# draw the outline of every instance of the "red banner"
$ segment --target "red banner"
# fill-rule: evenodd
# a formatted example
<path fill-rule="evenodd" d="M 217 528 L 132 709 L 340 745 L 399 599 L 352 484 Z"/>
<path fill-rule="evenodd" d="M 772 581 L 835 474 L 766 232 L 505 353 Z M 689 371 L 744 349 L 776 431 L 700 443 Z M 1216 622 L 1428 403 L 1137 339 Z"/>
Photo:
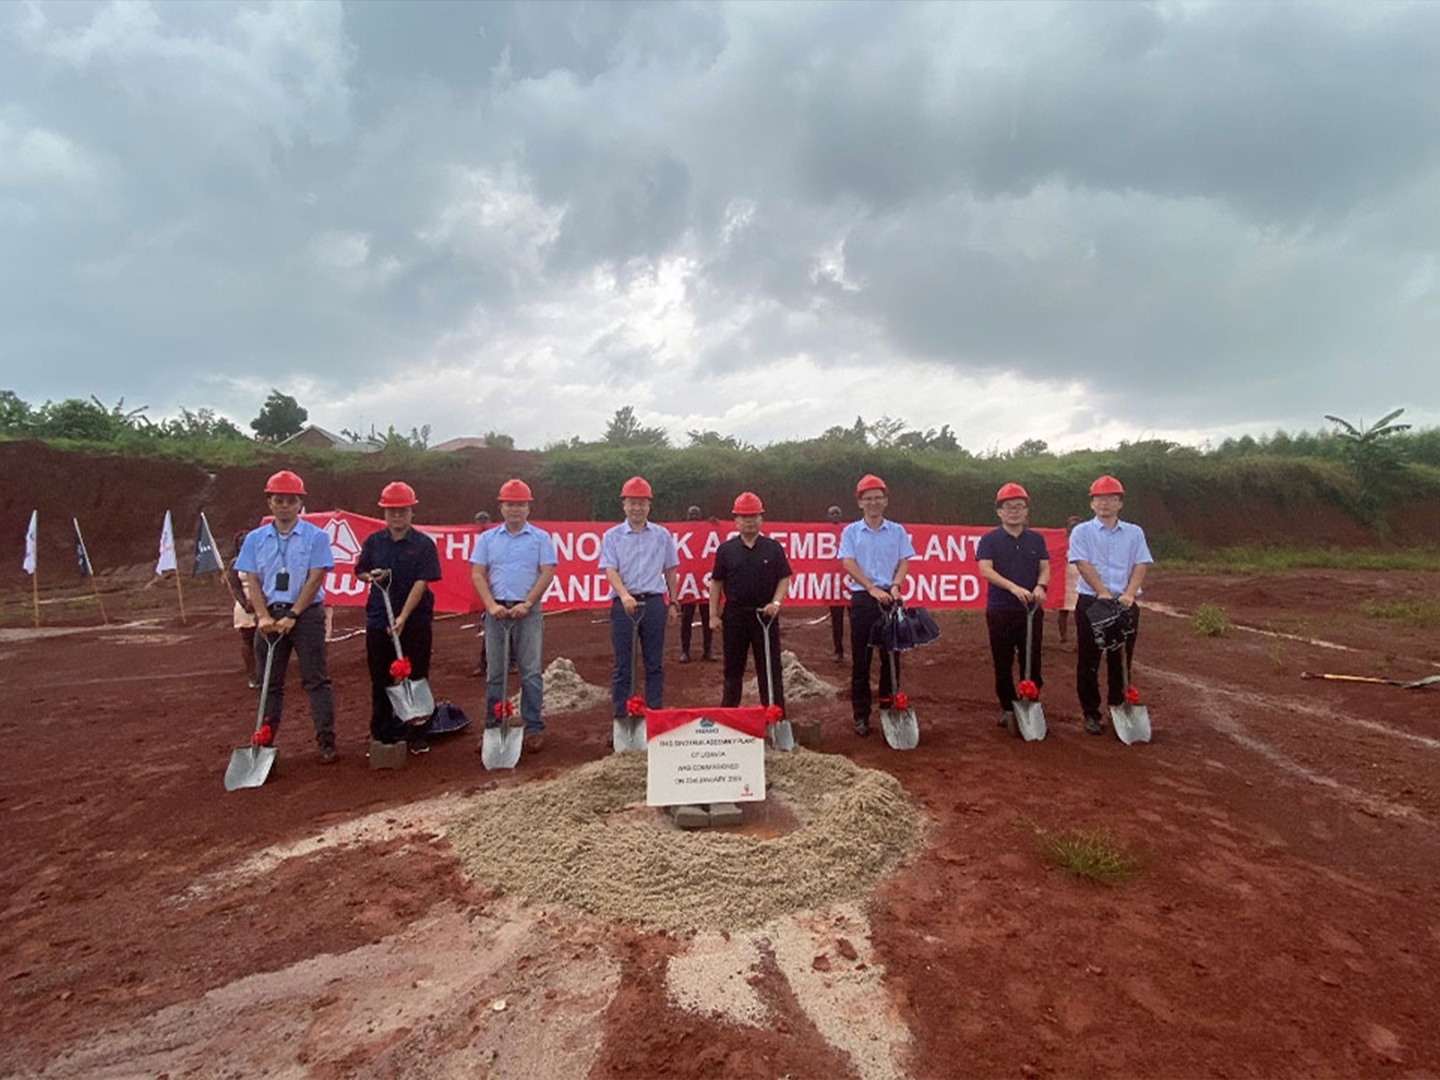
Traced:
<path fill-rule="evenodd" d="M 990 527 L 909 525 L 906 529 L 917 554 L 910 562 L 903 592 L 907 603 L 938 609 L 985 607 L 985 584 L 978 571 L 974 548 Z M 841 526 L 828 523 L 766 523 L 764 532 L 785 548 L 793 573 L 787 606 L 823 606 L 848 603 L 851 588 L 837 556 Z M 547 610 L 605 607 L 612 601 L 609 586 L 598 566 L 601 537 L 613 522 L 534 522 L 554 539 L 558 571 L 543 601 Z M 324 582 L 328 603 L 340 606 L 363 606 L 368 586 L 353 577 L 353 566 L 365 537 L 385 527 L 382 520 L 342 511 L 306 514 L 305 519 L 328 532 L 336 565 Z M 437 612 L 477 612 L 481 606 L 472 586 L 469 559 L 478 532 L 473 525 L 437 526 L 416 526 L 436 542 L 443 576 L 433 587 Z M 677 539 L 680 602 L 705 602 L 714 553 L 721 542 L 736 533 L 730 525 L 687 521 L 664 525 Z M 1053 585 L 1046 606 L 1060 607 L 1068 539 L 1064 529 L 1038 529 L 1050 552 Z"/>

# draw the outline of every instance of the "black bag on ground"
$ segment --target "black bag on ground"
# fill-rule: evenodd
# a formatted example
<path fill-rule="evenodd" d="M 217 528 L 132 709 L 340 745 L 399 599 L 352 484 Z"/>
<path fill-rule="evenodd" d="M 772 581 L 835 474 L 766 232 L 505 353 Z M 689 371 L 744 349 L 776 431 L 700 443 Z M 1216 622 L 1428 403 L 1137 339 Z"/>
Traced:
<path fill-rule="evenodd" d="M 470 718 L 459 706 L 447 700 L 443 700 L 437 703 L 435 711 L 424 728 L 424 734 L 430 736 L 445 734 L 464 729 L 470 722 Z"/>

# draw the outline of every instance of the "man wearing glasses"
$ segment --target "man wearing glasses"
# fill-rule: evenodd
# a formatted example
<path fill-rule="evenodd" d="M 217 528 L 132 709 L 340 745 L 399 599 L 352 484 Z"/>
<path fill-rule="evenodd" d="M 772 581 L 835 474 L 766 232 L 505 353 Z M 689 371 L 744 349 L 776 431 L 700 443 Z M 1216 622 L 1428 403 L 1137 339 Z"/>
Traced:
<path fill-rule="evenodd" d="M 916 553 L 903 526 L 885 518 L 889 490 L 878 476 L 866 474 L 857 484 L 856 496 L 863 518 L 847 525 L 841 534 L 838 553 L 843 567 L 852 582 L 850 608 L 852 657 L 851 700 L 855 734 L 862 737 L 870 735 L 872 628 L 900 597 L 909 561 Z M 894 692 L 888 658 L 882 648 L 879 683 L 880 705 L 887 707 Z M 899 675 L 899 656 L 895 657 L 895 675 Z"/>
<path fill-rule="evenodd" d="M 1140 611 L 1137 602 L 1148 566 L 1153 560 L 1142 528 L 1119 520 L 1125 490 L 1116 478 L 1104 474 L 1090 486 L 1090 506 L 1096 517 L 1075 527 L 1071 534 L 1067 558 L 1079 571 L 1076 609 L 1077 665 L 1077 692 L 1083 713 L 1085 730 L 1097 736 L 1103 733 L 1098 675 L 1101 650 L 1095 642 L 1087 612 L 1097 599 L 1114 599 L 1129 612 L 1133 631 L 1124 648 L 1126 654 L 1123 665 L 1119 649 L 1107 651 L 1107 700 L 1110 705 L 1124 704 L 1124 671 L 1128 669 L 1138 635 Z"/>
<path fill-rule="evenodd" d="M 987 582 L 986 621 L 995 675 L 995 690 L 1001 709 L 996 723 L 1018 734 L 1012 705 L 1018 698 L 1013 674 L 1017 661 L 1024 670 L 1027 634 L 1030 630 L 1030 681 L 1043 688 L 1042 660 L 1043 610 L 1027 615 L 1031 607 L 1042 609 L 1047 594 L 1051 572 L 1047 547 L 1042 536 L 1028 528 L 1029 495 L 1021 485 L 1011 482 L 1002 486 L 995 497 L 1000 526 L 981 537 L 976 550 L 979 573 Z"/>

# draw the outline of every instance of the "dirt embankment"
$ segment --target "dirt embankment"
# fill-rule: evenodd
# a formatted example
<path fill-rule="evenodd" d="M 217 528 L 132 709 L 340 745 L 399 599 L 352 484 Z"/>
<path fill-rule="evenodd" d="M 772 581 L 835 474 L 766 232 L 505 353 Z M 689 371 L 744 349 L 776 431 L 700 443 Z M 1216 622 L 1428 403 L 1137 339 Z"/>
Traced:
<path fill-rule="evenodd" d="M 274 465 L 207 469 L 193 464 L 60 450 L 35 442 L 0 442 L 0 517 L 18 538 L 31 511 L 39 509 L 41 565 L 62 566 L 71 558 L 69 519 L 79 518 L 94 565 L 104 573 L 154 560 L 164 511 L 173 511 L 181 557 L 191 552 L 198 513 L 203 510 L 224 550 L 234 530 L 253 524 L 264 510 L 261 492 L 267 474 L 286 463 L 278 456 Z M 1212 499 L 1188 493 L 1136 492 L 1126 515 L 1143 524 L 1152 538 L 1177 538 L 1208 546 L 1247 543 L 1364 546 L 1376 543 L 1376 534 L 1334 505 L 1312 500 L 1297 508 L 1262 497 Z M 421 495 L 416 519 L 423 524 L 467 522 L 479 508 L 495 512 L 494 495 L 505 478 L 522 475 L 535 491 L 537 519 L 588 521 L 597 510 L 589 493 L 550 486 L 542 475 L 540 453 L 494 450 L 467 454 L 458 469 L 450 459 L 427 471 L 401 470 Z M 380 490 L 398 471 L 379 465 L 336 471 L 301 465 L 312 509 L 344 508 L 363 512 L 373 506 Z M 1440 502 L 1424 499 L 1399 505 L 1390 513 L 1392 542 L 1427 543 L 1440 535 Z M 947 515 L 942 493 L 931 491 L 909 495 L 897 485 L 891 508 L 897 520 L 961 523 L 966 517 L 955 504 Z M 783 520 L 807 517 L 772 497 L 770 518 Z M 726 500 L 699 489 L 693 496 L 713 507 Z M 1084 511 L 1083 498 L 1072 509 Z"/>

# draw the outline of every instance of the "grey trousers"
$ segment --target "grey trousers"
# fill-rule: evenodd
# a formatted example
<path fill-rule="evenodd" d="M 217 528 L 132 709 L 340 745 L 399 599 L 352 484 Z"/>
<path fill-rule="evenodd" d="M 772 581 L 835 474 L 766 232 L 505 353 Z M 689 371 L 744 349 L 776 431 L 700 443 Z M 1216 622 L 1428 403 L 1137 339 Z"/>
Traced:
<path fill-rule="evenodd" d="M 281 636 L 274 641 L 274 655 L 264 715 L 273 732 L 278 733 L 284 702 L 284 685 L 292 651 L 298 658 L 302 686 L 307 693 L 317 744 L 321 746 L 334 746 L 334 700 L 327 668 L 327 652 L 323 606 L 314 605 L 304 611 L 288 635 Z M 258 671 L 263 673 L 267 649 L 266 635 L 256 632 L 255 647 Z"/>

